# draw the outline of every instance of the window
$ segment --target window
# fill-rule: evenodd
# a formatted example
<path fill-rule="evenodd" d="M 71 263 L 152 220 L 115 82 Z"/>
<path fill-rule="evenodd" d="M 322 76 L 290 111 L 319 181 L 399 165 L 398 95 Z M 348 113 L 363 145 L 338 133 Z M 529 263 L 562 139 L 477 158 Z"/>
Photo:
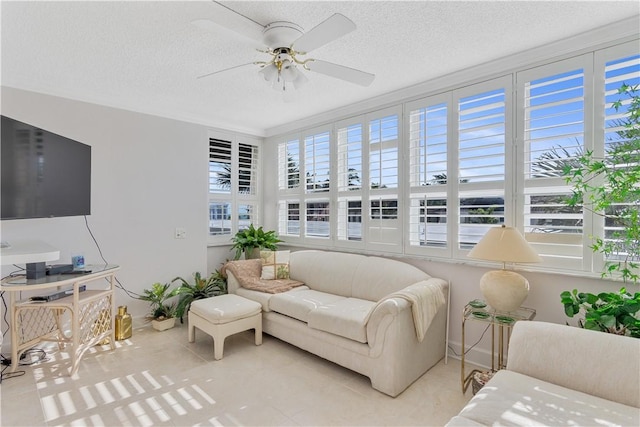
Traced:
<path fill-rule="evenodd" d="M 259 172 L 259 149 L 258 142 L 245 138 L 239 143 L 240 137 L 215 135 L 209 137 L 209 243 L 228 243 L 230 236 L 254 223 L 260 223 L 258 208 L 259 204 L 258 176 Z"/>
<path fill-rule="evenodd" d="M 513 225 L 520 230 L 543 258 L 542 269 L 592 273 L 601 272 L 604 261 L 593 256 L 588 235 L 604 235 L 613 242 L 621 226 L 583 207 L 568 207 L 564 201 L 571 192 L 562 172 L 588 150 L 601 156 L 625 138 L 624 128 L 629 100 L 622 100 L 622 109 L 616 112 L 612 103 L 619 100 L 618 88 L 624 83 L 631 85 L 640 84 L 640 56 L 636 40 L 595 51 L 557 59 L 479 82 L 466 84 L 404 103 L 344 119 L 318 129 L 302 130 L 292 138 L 279 138 L 279 209 L 280 233 L 309 244 L 378 252 L 415 254 L 454 260 L 467 260 L 466 254 L 491 227 L 501 224 Z M 627 201 L 614 208 L 621 209 L 637 201 Z"/>
<path fill-rule="evenodd" d="M 453 249 L 461 257 L 476 244 L 491 227 L 499 224 L 512 222 L 505 211 L 506 182 L 507 172 L 506 161 L 511 155 L 511 145 L 506 142 L 512 140 L 511 130 L 509 126 L 511 102 L 507 94 L 511 94 L 511 78 L 502 78 L 475 85 L 466 87 L 453 93 L 457 111 L 456 132 L 454 136 L 457 140 L 457 153 L 456 166 L 451 178 L 456 178 L 452 184 L 453 188 L 457 187 L 457 200 L 452 200 L 449 196 L 449 205 L 457 207 L 457 242 Z M 454 145 L 453 140 L 448 147 Z"/>
<path fill-rule="evenodd" d="M 363 242 L 362 217 L 362 204 L 364 169 L 364 153 L 365 149 L 364 142 L 364 128 L 362 123 L 363 117 L 358 117 L 355 123 L 351 121 L 338 124 L 337 137 L 337 180 L 337 244 L 343 246 L 354 246 L 354 242 Z"/>
<path fill-rule="evenodd" d="M 417 101 L 408 105 L 409 115 L 409 163 L 410 201 L 408 243 L 407 251 L 413 253 L 431 253 L 435 255 L 450 256 L 448 237 L 448 181 L 449 169 L 448 154 L 451 95 L 446 94 Z"/>
<path fill-rule="evenodd" d="M 587 258 L 583 266 L 584 219 L 582 207 L 574 208 L 566 206 L 565 201 L 572 193 L 563 176 L 564 167 L 576 166 L 576 158 L 585 152 L 585 112 L 588 108 L 585 84 L 585 76 L 590 72 L 589 55 L 528 70 L 517 75 L 518 85 L 518 102 L 523 108 L 519 110 L 518 120 L 523 150 L 521 185 L 517 190 L 519 196 L 517 210 L 523 212 L 523 229 L 525 236 L 548 265 L 562 266 L 566 269 L 582 270 L 590 264 L 589 253 L 584 254 Z"/>

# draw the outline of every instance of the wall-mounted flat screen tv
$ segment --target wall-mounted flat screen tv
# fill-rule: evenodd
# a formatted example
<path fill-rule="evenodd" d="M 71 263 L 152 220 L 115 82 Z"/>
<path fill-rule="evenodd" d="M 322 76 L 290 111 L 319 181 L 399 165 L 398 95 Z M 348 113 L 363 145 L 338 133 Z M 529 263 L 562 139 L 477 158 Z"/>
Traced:
<path fill-rule="evenodd" d="M 1 149 L 0 153 L 1 163 L 1 207 L 1 220 L 89 215 L 91 203 L 91 146 L 16 120 L 2 115 L 1 120 Z"/>

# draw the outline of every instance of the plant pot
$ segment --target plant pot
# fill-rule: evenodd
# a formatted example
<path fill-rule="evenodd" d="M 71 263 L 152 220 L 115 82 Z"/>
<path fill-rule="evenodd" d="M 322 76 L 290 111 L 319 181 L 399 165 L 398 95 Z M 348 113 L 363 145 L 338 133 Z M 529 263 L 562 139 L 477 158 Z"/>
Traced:
<path fill-rule="evenodd" d="M 175 317 L 171 317 L 163 320 L 153 320 L 151 321 L 153 328 L 159 331 L 162 331 L 173 328 L 175 325 Z"/>
<path fill-rule="evenodd" d="M 259 248 L 250 248 L 252 249 L 247 249 L 244 251 L 245 257 L 246 260 L 251 259 L 259 259 L 260 257 L 260 253 L 261 249 Z"/>

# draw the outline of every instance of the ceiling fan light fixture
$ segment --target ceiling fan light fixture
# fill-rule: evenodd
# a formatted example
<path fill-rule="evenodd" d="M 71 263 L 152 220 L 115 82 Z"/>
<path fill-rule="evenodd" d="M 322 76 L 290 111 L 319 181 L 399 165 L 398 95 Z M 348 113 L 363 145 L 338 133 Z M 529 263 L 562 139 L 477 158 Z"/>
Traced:
<path fill-rule="evenodd" d="M 295 80 L 299 73 L 295 65 L 290 60 L 286 60 L 282 62 L 281 72 L 281 76 L 285 82 L 292 82 Z"/>
<path fill-rule="evenodd" d="M 276 77 L 278 73 L 278 70 L 275 64 L 268 64 L 263 67 L 259 72 L 267 82 L 272 82 L 270 81 L 276 80 Z"/>
<path fill-rule="evenodd" d="M 298 90 L 307 85 L 309 81 L 304 72 L 298 71 L 296 78 L 293 81 L 293 85 L 296 90 Z"/>

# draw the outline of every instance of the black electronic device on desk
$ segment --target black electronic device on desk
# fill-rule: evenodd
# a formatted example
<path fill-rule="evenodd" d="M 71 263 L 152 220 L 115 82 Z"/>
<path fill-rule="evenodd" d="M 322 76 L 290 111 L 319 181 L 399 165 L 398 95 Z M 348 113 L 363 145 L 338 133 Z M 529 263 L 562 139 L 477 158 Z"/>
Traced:
<path fill-rule="evenodd" d="M 54 265 L 47 266 L 47 275 L 56 275 L 60 274 L 65 275 L 76 275 L 87 274 L 92 272 L 92 270 L 84 268 L 80 269 L 74 269 L 72 264 L 58 264 Z"/>
<path fill-rule="evenodd" d="M 71 288 L 66 290 L 53 293 L 46 295 L 36 296 L 30 297 L 30 301 L 39 302 L 48 302 L 57 300 L 73 294 L 73 288 Z M 78 289 L 80 293 L 86 290 L 86 285 L 81 285 Z"/>
<path fill-rule="evenodd" d="M 73 265 L 71 264 L 57 264 L 53 265 L 48 265 L 46 268 L 46 274 L 48 275 L 52 275 L 61 274 L 73 270 Z"/>

